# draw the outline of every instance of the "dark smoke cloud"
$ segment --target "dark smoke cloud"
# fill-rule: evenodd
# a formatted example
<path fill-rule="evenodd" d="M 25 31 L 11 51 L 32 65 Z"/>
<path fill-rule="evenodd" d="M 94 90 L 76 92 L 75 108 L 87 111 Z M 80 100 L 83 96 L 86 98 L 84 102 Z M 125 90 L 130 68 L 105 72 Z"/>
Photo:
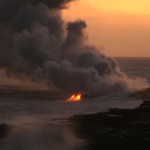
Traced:
<path fill-rule="evenodd" d="M 34 81 L 43 82 L 54 86 L 62 91 L 73 92 L 90 92 L 97 91 L 102 93 L 105 92 L 109 92 L 115 90 L 121 91 L 135 89 L 132 85 L 139 84 L 143 87 L 148 86 L 146 82 L 140 79 L 136 80 L 130 80 L 120 71 L 117 63 L 114 59 L 107 56 L 95 47 L 87 43 L 87 37 L 85 30 L 87 26 L 85 22 L 81 20 L 78 20 L 74 22 L 65 23 L 61 16 L 61 9 L 66 7 L 66 6 L 71 0 L 0 0 L 0 66 L 7 69 L 10 75 L 19 77 L 23 75 Z"/>
<path fill-rule="evenodd" d="M 64 8 L 68 2 L 72 1 L 74 0 L 0 0 L 0 19 L 1 23 L 3 21 L 7 21 L 11 20 L 18 14 L 20 10 L 28 5 L 37 6 L 37 5 L 42 3 L 43 4 L 47 6 L 51 9 L 55 9 L 53 8 L 59 9 Z"/>

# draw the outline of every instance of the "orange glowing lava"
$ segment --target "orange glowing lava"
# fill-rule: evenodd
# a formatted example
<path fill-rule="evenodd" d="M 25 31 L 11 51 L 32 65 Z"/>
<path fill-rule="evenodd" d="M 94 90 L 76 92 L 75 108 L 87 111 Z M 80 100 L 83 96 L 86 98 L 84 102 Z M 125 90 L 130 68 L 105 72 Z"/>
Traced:
<path fill-rule="evenodd" d="M 82 97 L 82 94 L 73 94 L 69 99 L 68 97 L 67 101 L 78 102 L 76 101 L 81 101 Z"/>

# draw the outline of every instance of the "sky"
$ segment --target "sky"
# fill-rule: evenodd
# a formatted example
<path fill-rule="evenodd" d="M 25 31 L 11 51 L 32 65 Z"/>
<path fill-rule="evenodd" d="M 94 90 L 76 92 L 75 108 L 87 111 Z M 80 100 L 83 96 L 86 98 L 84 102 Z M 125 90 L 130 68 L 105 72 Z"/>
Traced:
<path fill-rule="evenodd" d="M 72 21 L 77 19 L 81 19 L 86 21 L 88 26 L 86 32 L 87 33 L 89 42 L 94 44 L 98 47 L 100 47 L 102 51 L 108 55 L 112 56 L 135 57 L 150 57 L 150 40 L 149 42 L 150 36 L 150 0 L 121 0 L 123 1 L 117 0 L 78 0 L 72 3 L 71 3 L 68 9 L 64 10 L 63 15 L 66 21 Z"/>

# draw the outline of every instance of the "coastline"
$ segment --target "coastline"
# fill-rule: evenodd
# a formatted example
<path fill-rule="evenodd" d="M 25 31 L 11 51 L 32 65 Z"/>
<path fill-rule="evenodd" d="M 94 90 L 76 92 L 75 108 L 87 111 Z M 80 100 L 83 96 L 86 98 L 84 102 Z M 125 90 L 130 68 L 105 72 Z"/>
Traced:
<path fill-rule="evenodd" d="M 134 109 L 110 109 L 109 112 L 84 115 L 76 115 L 70 118 L 69 117 L 70 124 L 71 122 L 71 127 L 75 135 L 80 139 L 84 141 L 80 148 L 78 149 L 87 150 L 112 150 L 110 149 L 119 150 L 146 150 L 150 149 L 150 101 L 144 101 L 138 108 Z"/>

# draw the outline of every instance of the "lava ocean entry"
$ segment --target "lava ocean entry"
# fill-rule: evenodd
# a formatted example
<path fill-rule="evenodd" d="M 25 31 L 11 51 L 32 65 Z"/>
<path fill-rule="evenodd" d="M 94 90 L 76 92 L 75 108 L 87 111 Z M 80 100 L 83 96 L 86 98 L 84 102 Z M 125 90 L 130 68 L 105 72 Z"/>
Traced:
<path fill-rule="evenodd" d="M 90 93 L 76 93 L 71 95 L 66 101 L 69 102 L 76 102 L 86 99 L 90 99 L 101 96 L 101 93 L 97 92 L 93 92 L 95 93 L 92 92 Z"/>
<path fill-rule="evenodd" d="M 69 102 L 77 102 L 82 100 L 82 94 L 78 93 L 79 94 L 74 94 L 66 100 Z"/>

